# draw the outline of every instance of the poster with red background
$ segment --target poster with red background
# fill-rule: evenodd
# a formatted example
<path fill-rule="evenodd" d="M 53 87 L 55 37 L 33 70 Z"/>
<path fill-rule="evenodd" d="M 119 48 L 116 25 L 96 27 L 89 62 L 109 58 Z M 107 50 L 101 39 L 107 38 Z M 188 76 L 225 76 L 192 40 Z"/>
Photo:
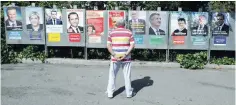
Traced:
<path fill-rule="evenodd" d="M 125 19 L 124 15 L 125 17 L 125 11 L 109 11 L 109 22 L 108 20 L 109 28 L 108 26 L 109 31 L 110 31 L 116 28 L 115 24 L 116 24 L 117 21 L 121 19 Z"/>

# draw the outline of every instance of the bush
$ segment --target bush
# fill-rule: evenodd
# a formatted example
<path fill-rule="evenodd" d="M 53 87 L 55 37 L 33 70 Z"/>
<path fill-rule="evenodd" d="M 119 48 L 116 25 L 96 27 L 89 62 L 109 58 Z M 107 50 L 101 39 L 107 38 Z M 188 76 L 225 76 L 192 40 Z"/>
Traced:
<path fill-rule="evenodd" d="M 211 62 L 211 63 L 219 65 L 235 65 L 235 59 L 233 58 L 224 57 L 222 58 L 213 58 Z"/>
<path fill-rule="evenodd" d="M 182 55 L 184 54 L 178 54 L 176 58 L 177 62 L 180 63 L 180 67 L 182 68 L 191 69 L 202 69 L 205 67 L 203 66 L 207 64 L 207 53 L 205 52 L 198 52 L 200 53 L 190 54 Z"/>

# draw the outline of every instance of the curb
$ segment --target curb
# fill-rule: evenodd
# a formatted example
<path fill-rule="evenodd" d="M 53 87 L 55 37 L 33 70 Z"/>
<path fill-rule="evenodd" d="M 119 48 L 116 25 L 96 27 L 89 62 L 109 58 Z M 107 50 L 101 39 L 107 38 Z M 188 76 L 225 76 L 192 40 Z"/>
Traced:
<path fill-rule="evenodd" d="M 78 59 L 64 58 L 49 58 L 44 61 L 48 64 L 67 64 L 78 65 L 95 66 L 109 66 L 110 62 L 109 60 L 91 60 Z M 133 61 L 132 64 L 132 66 L 139 67 L 158 67 L 175 68 L 180 68 L 180 67 L 179 63 L 173 62 L 157 62 L 141 61 Z M 206 67 L 204 68 L 211 69 L 226 69 L 235 70 L 235 65 L 220 65 L 212 64 L 208 64 L 204 66 Z M 33 61 L 29 59 L 24 59 L 23 58 L 22 63 L 28 63 L 26 64 L 33 63 L 35 64 L 39 63 L 43 63 L 40 61 Z"/>

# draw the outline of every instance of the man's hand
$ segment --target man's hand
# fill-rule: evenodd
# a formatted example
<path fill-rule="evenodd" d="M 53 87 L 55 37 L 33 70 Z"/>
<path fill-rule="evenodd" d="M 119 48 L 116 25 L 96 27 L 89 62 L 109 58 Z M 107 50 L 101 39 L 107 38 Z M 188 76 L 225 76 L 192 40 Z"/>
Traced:
<path fill-rule="evenodd" d="M 119 59 L 116 60 L 120 61 L 123 60 L 126 56 L 126 54 L 123 55 L 117 58 Z"/>

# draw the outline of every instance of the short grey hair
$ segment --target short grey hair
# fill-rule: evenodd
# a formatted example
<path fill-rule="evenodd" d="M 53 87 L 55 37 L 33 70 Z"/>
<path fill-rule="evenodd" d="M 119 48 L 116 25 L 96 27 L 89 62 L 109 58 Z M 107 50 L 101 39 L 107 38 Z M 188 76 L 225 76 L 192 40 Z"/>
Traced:
<path fill-rule="evenodd" d="M 117 28 L 119 26 L 125 26 L 125 20 L 123 19 L 121 19 L 117 21 L 116 24 Z"/>

